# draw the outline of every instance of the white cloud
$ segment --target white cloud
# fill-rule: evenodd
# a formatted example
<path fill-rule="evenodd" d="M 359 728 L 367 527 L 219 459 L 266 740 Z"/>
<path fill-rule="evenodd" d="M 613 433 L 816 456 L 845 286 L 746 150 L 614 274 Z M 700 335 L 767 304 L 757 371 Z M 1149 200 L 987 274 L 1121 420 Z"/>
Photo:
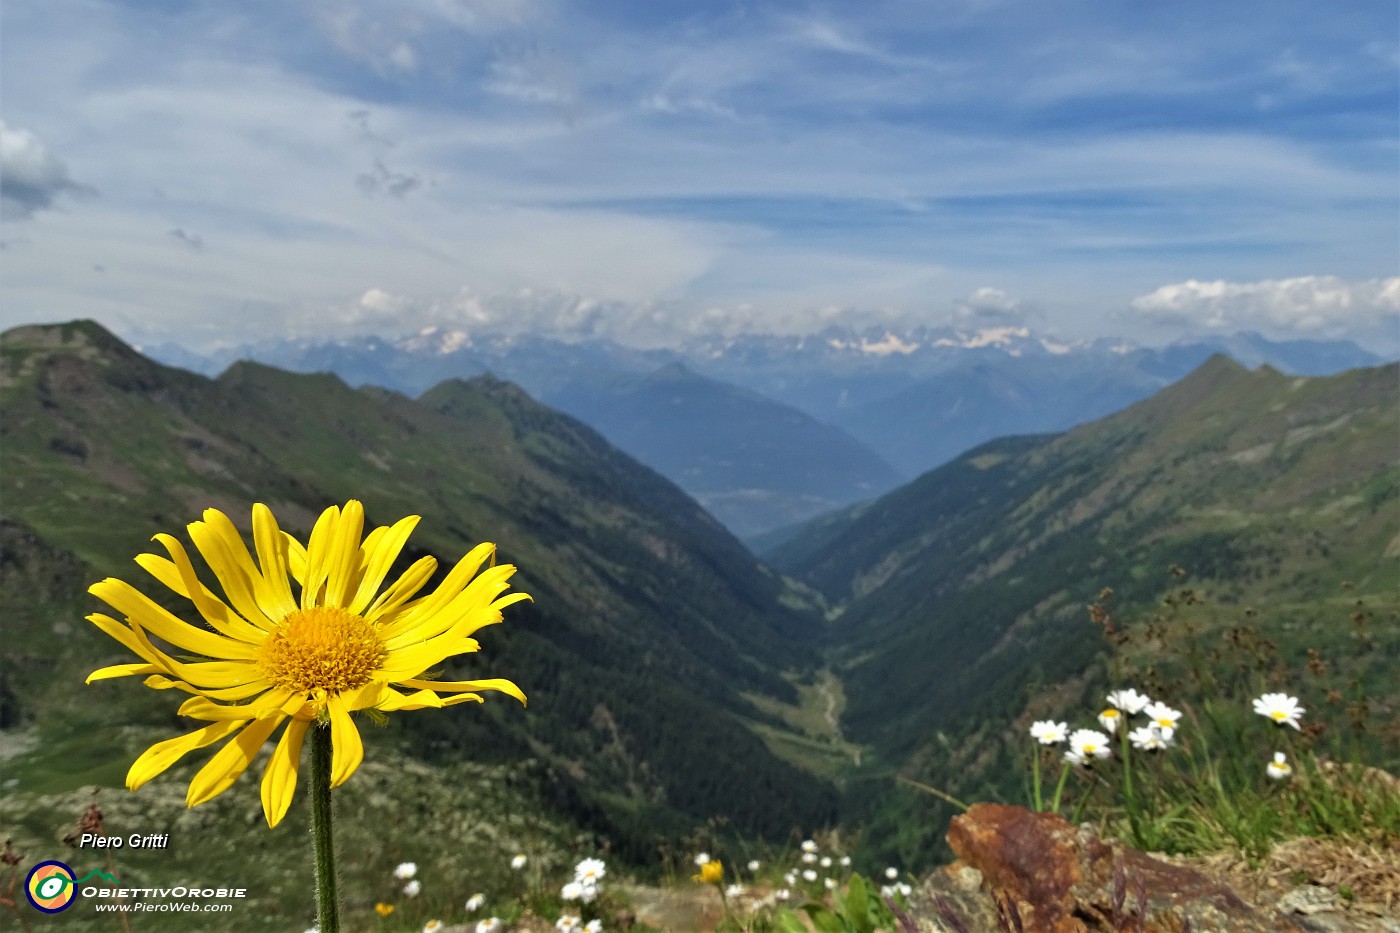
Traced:
<path fill-rule="evenodd" d="M 6 219 L 25 219 L 42 210 L 51 208 L 58 197 L 65 194 L 93 193 L 91 188 L 76 182 L 70 177 L 66 165 L 32 132 L 26 129 L 10 127 L 0 119 L 0 211 Z"/>
<path fill-rule="evenodd" d="M 1132 308 L 1153 322 L 1201 327 L 1222 331 L 1254 330 L 1312 335 L 1338 334 L 1396 323 L 1400 318 L 1400 277 L 1348 282 L 1335 276 L 1313 276 L 1245 282 L 1191 280 L 1162 286 L 1132 300 Z"/>
<path fill-rule="evenodd" d="M 997 288 L 984 286 L 975 290 L 955 305 L 953 317 L 954 322 L 979 327 L 995 325 L 1021 324 L 1027 316 L 1020 300 Z"/>

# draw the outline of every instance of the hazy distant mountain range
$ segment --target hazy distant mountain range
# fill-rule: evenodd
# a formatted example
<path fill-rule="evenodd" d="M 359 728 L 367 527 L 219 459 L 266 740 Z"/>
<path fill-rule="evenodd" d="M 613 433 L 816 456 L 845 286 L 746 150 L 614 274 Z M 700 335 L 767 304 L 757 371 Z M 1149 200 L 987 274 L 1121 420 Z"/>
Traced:
<path fill-rule="evenodd" d="M 1254 334 L 1204 339 L 1152 350 L 1111 339 L 1066 344 L 1014 326 L 962 332 L 953 328 L 855 331 L 835 327 L 806 336 L 753 335 L 698 338 L 676 349 L 640 350 L 601 340 L 568 343 L 544 337 L 502 337 L 431 328 L 403 338 L 358 337 L 337 341 L 281 340 L 199 356 L 169 343 L 145 348 L 155 359 L 212 376 L 241 358 L 300 372 L 332 371 L 353 386 L 376 385 L 415 396 L 442 380 L 491 373 L 519 384 L 533 396 L 594 426 L 616 445 L 677 483 L 736 533 L 750 539 L 882 493 L 996 436 L 1059 431 L 1118 410 L 1182 377 L 1215 353 L 1225 353 L 1246 365 L 1268 364 L 1294 375 L 1323 375 L 1382 362 L 1353 343 L 1336 341 L 1273 342 Z"/>

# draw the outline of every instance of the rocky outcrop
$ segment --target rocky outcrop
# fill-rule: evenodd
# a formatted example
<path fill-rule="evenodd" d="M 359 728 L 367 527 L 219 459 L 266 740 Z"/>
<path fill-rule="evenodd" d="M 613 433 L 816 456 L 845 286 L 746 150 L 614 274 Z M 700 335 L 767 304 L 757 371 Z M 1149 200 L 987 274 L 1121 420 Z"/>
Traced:
<path fill-rule="evenodd" d="M 1360 933 L 1364 931 L 1400 931 L 1400 925 L 1383 918 L 1345 913 L 1329 890 L 1304 886 L 1264 905 L 1250 903 L 1225 881 L 1187 865 L 1165 861 L 1099 835 L 1091 825 L 1074 826 L 1058 816 L 995 804 L 977 804 L 951 822 L 947 840 L 960 861 L 928 877 L 912 899 L 905 931 L 924 933 L 1244 933 Z"/>

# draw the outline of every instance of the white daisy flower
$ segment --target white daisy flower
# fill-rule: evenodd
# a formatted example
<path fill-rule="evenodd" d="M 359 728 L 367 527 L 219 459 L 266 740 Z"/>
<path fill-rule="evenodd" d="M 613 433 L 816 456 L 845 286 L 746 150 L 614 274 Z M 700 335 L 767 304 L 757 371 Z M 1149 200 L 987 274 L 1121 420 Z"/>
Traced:
<path fill-rule="evenodd" d="M 802 872 L 802 877 L 809 882 L 815 882 L 818 876 L 816 870 L 808 869 Z"/>
<path fill-rule="evenodd" d="M 478 893 L 471 896 L 466 902 L 465 907 L 468 912 L 474 912 L 482 907 L 486 900 L 484 894 Z"/>
<path fill-rule="evenodd" d="M 797 881 L 797 872 L 794 870 L 787 873 L 784 877 L 785 882 L 790 886 L 795 886 Z"/>
<path fill-rule="evenodd" d="M 1146 695 L 1140 694 L 1134 689 L 1128 688 L 1114 691 L 1107 695 L 1107 702 L 1113 707 L 1131 716 L 1142 712 L 1151 701 Z"/>
<path fill-rule="evenodd" d="M 400 880 L 407 880 L 415 877 L 417 870 L 416 862 L 406 862 L 398 865 L 394 870 L 394 876 Z"/>
<path fill-rule="evenodd" d="M 761 863 L 757 860 L 752 860 L 748 862 L 747 868 L 751 873 L 756 872 L 760 869 Z"/>
<path fill-rule="evenodd" d="M 886 885 L 881 887 L 880 892 L 882 897 L 888 899 L 893 899 L 894 896 L 897 890 L 894 885 Z"/>
<path fill-rule="evenodd" d="M 582 920 L 578 916 L 572 915 L 562 915 L 556 922 L 556 929 L 562 933 L 570 933 L 580 928 Z"/>
<path fill-rule="evenodd" d="M 441 920 L 431 919 L 423 926 L 423 933 L 438 933 L 444 928 L 444 924 Z"/>
<path fill-rule="evenodd" d="M 594 919 L 585 924 L 583 928 L 584 933 L 601 933 L 602 929 L 602 921 L 599 919 Z"/>
<path fill-rule="evenodd" d="M 1160 730 L 1163 739 L 1168 741 L 1172 739 L 1182 713 L 1160 702 L 1148 703 L 1144 711 L 1153 726 Z"/>
<path fill-rule="evenodd" d="M 410 898 L 415 897 L 421 892 L 421 883 L 415 879 L 407 882 L 402 889 L 404 894 Z"/>
<path fill-rule="evenodd" d="M 818 851 L 817 843 L 813 840 L 809 839 L 801 842 L 801 850 L 805 853 L 814 853 Z"/>
<path fill-rule="evenodd" d="M 832 859 L 829 857 L 822 857 L 820 860 L 821 867 L 825 868 L 829 868 L 832 863 Z"/>
<path fill-rule="evenodd" d="M 837 881 L 830 877 L 826 877 L 823 881 L 825 887 L 829 890 L 834 890 L 837 886 Z"/>
<path fill-rule="evenodd" d="M 475 929 L 475 933 L 499 933 L 502 929 L 502 922 L 497 918 L 493 916 L 482 920 L 477 923 Z"/>
<path fill-rule="evenodd" d="M 839 864 L 844 867 L 850 867 L 852 859 L 848 856 L 842 856 L 839 860 Z"/>
<path fill-rule="evenodd" d="M 805 864 L 813 864 L 817 862 L 818 856 L 812 852 L 805 852 L 801 857 L 801 861 Z"/>
<path fill-rule="evenodd" d="M 1296 730 L 1300 730 L 1300 717 L 1306 710 L 1299 706 L 1297 698 L 1288 696 L 1283 693 L 1269 693 L 1261 696 L 1253 701 L 1253 711 L 1257 714 L 1264 716 L 1279 725 L 1288 725 Z"/>
<path fill-rule="evenodd" d="M 1128 737 L 1134 747 L 1146 750 L 1158 750 L 1170 747 L 1171 741 L 1164 737 L 1164 733 L 1153 724 L 1139 728 L 1129 732 Z"/>
<path fill-rule="evenodd" d="M 906 883 L 900 882 L 894 886 L 898 892 L 906 898 L 910 896 L 912 892 L 912 887 Z"/>
<path fill-rule="evenodd" d="M 526 855 L 522 854 L 517 854 L 512 859 L 510 865 L 512 869 L 517 870 L 523 869 L 526 865 L 528 860 Z"/>
<path fill-rule="evenodd" d="M 1078 729 L 1070 737 L 1070 752 L 1065 756 L 1075 764 L 1085 763 L 1090 757 L 1101 758 L 1107 758 L 1111 752 L 1110 741 L 1108 736 L 1098 731 L 1086 729 Z M 1069 758 L 1070 754 L 1078 757 Z"/>
<path fill-rule="evenodd" d="M 1042 745 L 1055 745 L 1065 741 L 1068 735 L 1067 722 L 1056 723 L 1049 720 L 1034 722 L 1030 728 L 1030 735 Z"/>
<path fill-rule="evenodd" d="M 1288 778 L 1293 772 L 1293 768 L 1287 763 L 1286 756 L 1283 752 L 1275 752 L 1272 761 L 1267 764 L 1266 768 L 1266 772 L 1269 777 L 1275 780 L 1282 780 Z"/>
<path fill-rule="evenodd" d="M 571 881 L 562 886 L 560 895 L 563 900 L 570 901 L 581 900 L 584 895 L 584 885 L 576 881 Z"/>
<path fill-rule="evenodd" d="M 1123 714 L 1118 709 L 1110 708 L 1101 712 L 1097 718 L 1102 727 L 1111 735 L 1116 734 L 1120 722 L 1123 718 Z"/>
<path fill-rule="evenodd" d="M 606 873 L 606 866 L 602 860 L 594 858 L 588 858 L 579 862 L 575 869 L 575 880 L 586 885 L 599 883 Z"/>
<path fill-rule="evenodd" d="M 725 892 L 725 896 L 728 898 L 738 898 L 744 895 L 745 890 L 744 886 L 736 883 L 726 887 Z"/>
<path fill-rule="evenodd" d="M 781 902 L 785 902 L 789 900 L 791 896 L 791 891 L 787 888 L 781 888 L 776 891 L 774 897 Z"/>
<path fill-rule="evenodd" d="M 712 860 L 708 853 L 702 852 L 695 856 L 694 863 L 697 866 L 703 866 L 707 864 Z"/>
<path fill-rule="evenodd" d="M 895 867 L 891 866 L 886 868 L 884 873 L 886 878 L 892 881 L 896 880 L 899 876 L 899 870 Z"/>

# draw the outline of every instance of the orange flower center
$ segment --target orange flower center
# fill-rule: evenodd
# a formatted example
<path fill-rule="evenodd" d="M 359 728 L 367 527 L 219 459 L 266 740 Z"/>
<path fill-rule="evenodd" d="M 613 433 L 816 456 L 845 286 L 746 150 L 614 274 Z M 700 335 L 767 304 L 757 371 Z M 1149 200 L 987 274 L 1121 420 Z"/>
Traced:
<path fill-rule="evenodd" d="M 332 694 L 359 688 L 368 682 L 388 654 L 370 622 L 339 607 L 314 607 L 289 613 L 263 642 L 258 659 L 262 672 L 273 684 L 288 688 L 298 694 Z"/>

